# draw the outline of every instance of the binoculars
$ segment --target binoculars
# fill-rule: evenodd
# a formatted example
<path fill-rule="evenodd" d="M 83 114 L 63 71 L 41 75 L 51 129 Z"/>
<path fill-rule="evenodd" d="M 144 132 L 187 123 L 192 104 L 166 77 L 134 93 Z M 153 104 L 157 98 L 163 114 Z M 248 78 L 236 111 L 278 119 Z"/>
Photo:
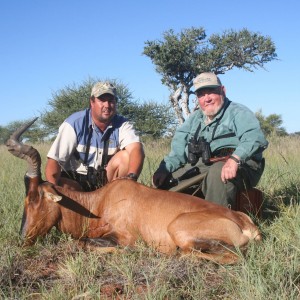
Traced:
<path fill-rule="evenodd" d="M 87 180 L 90 185 L 94 187 L 101 187 L 105 185 L 108 181 L 107 178 L 107 174 L 106 169 L 100 166 L 99 166 L 97 170 L 96 169 L 92 167 L 88 167 L 87 174 Z"/>
<path fill-rule="evenodd" d="M 188 147 L 188 162 L 194 165 L 198 162 L 199 158 L 202 157 L 202 161 L 205 165 L 206 164 L 210 163 L 211 154 L 210 145 L 203 137 L 200 137 L 198 141 L 193 137 L 189 140 Z"/>

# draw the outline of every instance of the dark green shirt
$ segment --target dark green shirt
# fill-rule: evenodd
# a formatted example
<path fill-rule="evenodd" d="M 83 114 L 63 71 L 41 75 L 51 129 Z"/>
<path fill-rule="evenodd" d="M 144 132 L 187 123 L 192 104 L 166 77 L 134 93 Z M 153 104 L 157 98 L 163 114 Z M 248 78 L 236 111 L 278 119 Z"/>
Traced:
<path fill-rule="evenodd" d="M 241 161 L 244 162 L 252 158 L 259 160 L 262 158 L 262 152 L 267 148 L 268 144 L 262 131 L 258 120 L 253 112 L 244 105 L 232 102 L 226 98 L 223 107 L 215 117 L 211 123 L 205 124 L 206 117 L 200 109 L 191 114 L 189 118 L 177 129 L 171 143 L 171 151 L 164 159 L 168 171 L 173 172 L 187 163 L 187 145 L 189 141 L 195 134 L 200 123 L 200 129 L 197 138 L 204 137 L 210 144 L 211 152 L 215 153 L 224 148 L 235 148 L 233 153 L 240 157 Z"/>

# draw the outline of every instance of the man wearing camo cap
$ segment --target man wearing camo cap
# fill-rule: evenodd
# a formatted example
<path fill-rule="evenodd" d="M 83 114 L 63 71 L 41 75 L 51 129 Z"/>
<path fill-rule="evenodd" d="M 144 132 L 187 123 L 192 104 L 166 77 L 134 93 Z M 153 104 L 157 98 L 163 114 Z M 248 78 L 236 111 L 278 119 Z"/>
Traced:
<path fill-rule="evenodd" d="M 92 88 L 90 100 L 90 107 L 82 111 L 77 112 L 68 117 L 61 125 L 57 136 L 47 155 L 46 173 L 46 177 L 49 182 L 69 187 L 73 189 L 89 191 L 94 190 L 119 177 L 126 177 L 135 180 L 137 180 L 143 166 L 144 156 L 143 146 L 132 125 L 129 121 L 122 116 L 117 114 L 117 95 L 115 86 L 109 82 L 97 82 Z"/>

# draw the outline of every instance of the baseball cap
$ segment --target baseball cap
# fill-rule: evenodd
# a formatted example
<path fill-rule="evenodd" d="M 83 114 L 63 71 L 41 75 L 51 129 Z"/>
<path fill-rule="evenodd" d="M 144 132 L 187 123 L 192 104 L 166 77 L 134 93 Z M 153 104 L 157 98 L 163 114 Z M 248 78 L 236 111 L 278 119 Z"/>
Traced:
<path fill-rule="evenodd" d="M 105 81 L 107 82 L 98 82 L 94 85 L 92 89 L 91 96 L 97 97 L 96 98 L 101 96 L 102 95 L 107 93 L 113 95 L 115 98 L 116 96 L 116 89 L 114 85 L 109 82 Z"/>
<path fill-rule="evenodd" d="M 195 91 L 205 88 L 213 88 L 222 86 L 222 84 L 220 80 L 214 73 L 210 72 L 204 72 L 197 76 L 193 81 L 193 83 Z"/>

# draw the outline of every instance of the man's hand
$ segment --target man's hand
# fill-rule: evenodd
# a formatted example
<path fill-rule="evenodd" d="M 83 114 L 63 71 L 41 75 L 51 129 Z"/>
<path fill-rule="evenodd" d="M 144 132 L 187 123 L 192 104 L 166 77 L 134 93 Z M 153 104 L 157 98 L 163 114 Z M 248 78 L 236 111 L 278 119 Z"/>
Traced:
<path fill-rule="evenodd" d="M 167 179 L 170 178 L 171 173 L 166 170 L 162 170 L 158 169 L 154 174 L 152 178 L 152 185 L 157 188 L 163 186 Z"/>
<path fill-rule="evenodd" d="M 235 159 L 231 158 L 228 159 L 224 165 L 221 172 L 221 180 L 225 183 L 227 183 L 227 181 L 236 177 L 239 166 L 239 161 L 240 161 L 239 157 L 238 157 L 234 155 Z"/>

